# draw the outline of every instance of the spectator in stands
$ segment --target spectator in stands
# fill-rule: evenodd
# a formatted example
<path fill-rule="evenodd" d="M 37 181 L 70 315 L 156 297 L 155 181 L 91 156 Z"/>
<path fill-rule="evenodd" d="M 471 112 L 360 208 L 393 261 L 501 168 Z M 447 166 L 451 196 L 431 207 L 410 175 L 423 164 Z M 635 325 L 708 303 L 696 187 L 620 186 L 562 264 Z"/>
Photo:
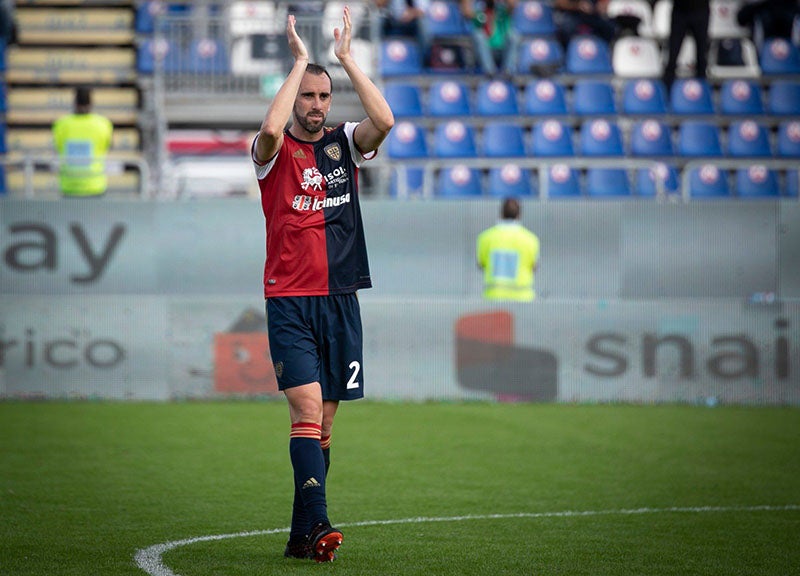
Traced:
<path fill-rule="evenodd" d="M 540 242 L 537 236 L 522 225 L 520 220 L 521 210 L 519 201 L 514 198 L 505 198 L 501 205 L 501 220 L 495 225 L 481 232 L 477 239 L 476 252 L 477 262 L 484 275 L 484 298 L 494 300 L 532 301 L 535 297 L 534 286 L 534 272 L 538 266 Z"/>
<path fill-rule="evenodd" d="M 796 18 L 800 17 L 800 0 L 749 0 L 742 5 L 737 13 L 737 20 L 740 25 L 749 29 L 752 37 L 759 49 L 763 44 L 764 39 L 776 37 L 785 38 L 791 38 L 794 28 Z"/>
<path fill-rule="evenodd" d="M 513 26 L 512 14 L 516 4 L 516 0 L 491 0 L 475 2 L 471 0 L 460 0 L 460 10 L 465 19 L 471 24 L 473 43 L 481 69 L 486 74 L 494 76 L 500 71 L 505 75 L 512 76 L 516 69 L 516 62 L 519 43 L 519 36 Z"/>
<path fill-rule="evenodd" d="M 710 16 L 710 0 L 673 0 L 668 43 L 668 57 L 664 72 L 663 80 L 668 92 L 675 80 L 678 57 L 687 32 L 691 34 L 695 41 L 696 55 L 694 76 L 698 78 L 706 78 L 706 72 L 709 41 L 708 28 Z"/>
<path fill-rule="evenodd" d="M 92 96 L 89 88 L 78 87 L 75 94 L 74 112 L 59 118 L 54 122 L 52 129 L 55 147 L 59 158 L 59 182 L 62 195 L 69 197 L 79 197 L 100 196 L 104 194 L 107 188 L 106 155 L 111 145 L 113 130 L 113 125 L 109 119 L 99 114 L 92 113 Z"/>
<path fill-rule="evenodd" d="M 423 33 L 425 13 L 429 6 L 428 0 L 375 0 L 374 4 L 379 11 L 382 36 L 399 36 L 420 38 Z"/>
<path fill-rule="evenodd" d="M 610 44 L 616 36 L 616 22 L 608 16 L 607 9 L 609 0 L 555 0 L 554 4 L 553 17 L 556 26 L 558 39 L 566 49 L 571 38 L 576 35 L 583 34 L 592 34 Z"/>

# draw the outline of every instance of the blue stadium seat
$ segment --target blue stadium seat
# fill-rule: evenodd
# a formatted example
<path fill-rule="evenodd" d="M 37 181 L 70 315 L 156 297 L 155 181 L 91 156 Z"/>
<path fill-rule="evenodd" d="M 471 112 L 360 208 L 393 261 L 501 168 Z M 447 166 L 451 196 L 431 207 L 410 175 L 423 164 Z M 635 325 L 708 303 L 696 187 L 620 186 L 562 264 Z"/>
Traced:
<path fill-rule="evenodd" d="M 516 4 L 512 17 L 512 25 L 519 35 L 523 36 L 551 36 L 556 33 L 556 29 L 553 19 L 552 7 L 549 2 L 532 0 L 524 0 Z"/>
<path fill-rule="evenodd" d="M 728 155 L 735 157 L 767 157 L 772 156 L 768 133 L 766 127 L 752 120 L 746 120 L 732 123 L 728 129 Z"/>
<path fill-rule="evenodd" d="M 381 55 L 379 68 L 381 76 L 399 76 L 408 75 L 412 76 L 421 74 L 423 69 L 423 61 L 421 49 L 415 40 L 403 38 L 393 38 L 381 40 Z"/>
<path fill-rule="evenodd" d="M 489 157 L 522 157 L 526 155 L 524 131 L 521 125 L 511 122 L 487 122 L 484 127 L 481 140 L 483 144 L 482 151 L 482 155 Z"/>
<path fill-rule="evenodd" d="M 147 38 L 140 43 L 137 49 L 137 71 L 144 75 L 150 75 L 154 73 L 159 62 L 165 72 L 173 73 L 178 72 L 188 68 L 188 64 L 185 60 L 179 48 L 175 43 L 162 38 Z"/>
<path fill-rule="evenodd" d="M 787 170 L 785 175 L 786 179 L 786 195 L 790 197 L 797 198 L 800 193 L 800 171 L 795 169 L 793 170 Z"/>
<path fill-rule="evenodd" d="M 661 182 L 662 190 L 663 194 L 677 194 L 680 190 L 680 183 L 677 170 L 674 166 L 659 162 L 656 166 L 650 169 L 639 169 L 637 172 L 637 191 L 639 196 L 656 196 L 659 190 L 656 182 Z"/>
<path fill-rule="evenodd" d="M 719 96 L 720 112 L 727 115 L 746 115 L 748 116 L 764 114 L 764 108 L 760 86 L 751 80 L 737 79 L 724 80 L 720 88 Z"/>
<path fill-rule="evenodd" d="M 139 4 L 136 9 L 135 24 L 135 31 L 139 34 L 146 35 L 153 34 L 155 30 L 155 18 L 166 13 L 166 4 L 161 0 L 150 0 Z"/>
<path fill-rule="evenodd" d="M 193 40 L 189 47 L 188 60 L 188 71 L 201 74 L 227 74 L 230 70 L 230 60 L 224 42 L 209 38 Z"/>
<path fill-rule="evenodd" d="M 516 164 L 510 163 L 500 167 L 494 167 L 489 170 L 488 181 L 488 192 L 490 196 L 497 197 L 524 197 L 533 195 L 533 188 L 531 184 L 531 171 L 528 169 L 521 168 Z"/>
<path fill-rule="evenodd" d="M 522 74 L 552 73 L 559 72 L 563 69 L 564 61 L 564 52 L 560 43 L 553 38 L 539 37 L 535 38 L 524 39 L 520 42 L 518 60 L 518 72 Z"/>
<path fill-rule="evenodd" d="M 774 75 L 793 75 L 800 74 L 800 49 L 785 38 L 769 38 L 764 41 L 759 57 L 759 63 L 761 68 L 762 74 L 769 76 Z"/>
<path fill-rule="evenodd" d="M 477 86 L 475 95 L 476 99 L 476 113 L 483 116 L 506 115 L 518 115 L 517 92 L 515 86 L 509 81 L 494 79 L 496 80 L 483 80 Z"/>
<path fill-rule="evenodd" d="M 397 117 L 415 117 L 423 115 L 422 100 L 419 87 L 415 84 L 402 82 L 389 82 L 384 87 L 384 95 L 396 118 Z"/>
<path fill-rule="evenodd" d="M 573 86 L 572 99 L 573 113 L 580 115 L 611 115 L 616 114 L 616 106 L 614 89 L 609 81 L 590 79 L 578 79 Z"/>
<path fill-rule="evenodd" d="M 707 164 L 702 166 L 691 169 L 689 175 L 689 194 L 691 198 L 720 198 L 729 196 L 728 174 L 727 170 L 723 170 L 712 164 Z"/>
<path fill-rule="evenodd" d="M 704 121 L 688 120 L 682 122 L 678 129 L 678 154 L 687 157 L 720 157 L 723 155 L 721 141 L 720 129 L 716 124 Z"/>
<path fill-rule="evenodd" d="M 6 136 L 7 126 L 4 120 L 0 122 L 0 154 L 5 154 L 7 151 L 7 140 Z"/>
<path fill-rule="evenodd" d="M 470 95 L 470 91 L 466 84 L 460 81 L 451 78 L 450 80 L 438 81 L 431 84 L 428 91 L 428 113 L 432 116 L 467 116 L 471 114 Z"/>
<path fill-rule="evenodd" d="M 768 107 L 769 113 L 773 115 L 787 115 L 800 116 L 800 81 L 784 80 L 774 80 L 769 84 Z"/>
<path fill-rule="evenodd" d="M 578 173 L 567 164 L 555 164 L 549 167 L 547 175 L 547 196 L 550 198 L 578 198 L 582 196 L 581 191 L 579 177 Z"/>
<path fill-rule="evenodd" d="M 631 195 L 631 188 L 627 170 L 618 168 L 605 168 L 591 167 L 587 169 L 586 178 L 586 192 L 589 197 L 618 197 Z"/>
<path fill-rule="evenodd" d="M 434 156 L 442 158 L 473 157 L 477 157 L 477 151 L 474 130 L 471 126 L 457 120 L 452 120 L 438 124 L 434 131 L 433 150 Z"/>
<path fill-rule="evenodd" d="M 686 115 L 711 115 L 715 113 L 712 96 L 712 92 L 710 86 L 706 80 L 693 78 L 682 78 L 676 80 L 672 86 L 670 96 L 671 111 L 675 114 Z"/>
<path fill-rule="evenodd" d="M 596 119 L 584 122 L 581 126 L 580 133 L 580 153 L 585 156 L 589 156 L 593 157 L 600 156 L 622 156 L 624 153 L 623 141 L 621 131 L 616 121 L 611 121 L 604 119 Z"/>
<path fill-rule="evenodd" d="M 571 38 L 567 46 L 566 59 L 566 73 L 579 75 L 596 74 L 613 74 L 609 45 L 603 40 L 597 37 L 586 35 L 578 35 Z"/>
<path fill-rule="evenodd" d="M 422 126 L 409 121 L 399 121 L 389 133 L 387 151 L 389 157 L 395 159 L 404 159 L 427 158 L 428 154 L 427 139 L 425 130 Z"/>
<path fill-rule="evenodd" d="M 524 101 L 524 113 L 530 115 L 536 116 L 541 115 L 567 115 L 567 110 L 565 92 L 562 84 L 558 82 L 548 79 L 530 80 L 525 86 Z"/>
<path fill-rule="evenodd" d="M 405 175 L 406 187 L 404 191 L 400 185 L 403 173 L 398 170 L 392 170 L 390 181 L 390 186 L 389 190 L 390 196 L 397 198 L 418 197 L 423 194 L 423 183 L 424 169 L 416 167 L 405 167 Z"/>
<path fill-rule="evenodd" d="M 464 36 L 469 34 L 469 30 L 468 25 L 462 15 L 457 2 L 450 0 L 436 0 L 431 2 L 425 11 L 424 18 L 424 24 L 427 34 L 431 37 L 451 37 Z"/>
<path fill-rule="evenodd" d="M 665 86 L 661 80 L 651 79 L 640 79 L 636 80 L 630 80 L 625 83 L 622 94 L 622 110 L 624 114 L 658 115 L 667 113 L 667 98 Z"/>
<path fill-rule="evenodd" d="M 0 112 L 5 113 L 7 110 L 7 87 L 5 82 L 0 79 Z"/>
<path fill-rule="evenodd" d="M 445 168 L 440 171 L 437 178 L 436 194 L 440 197 L 452 198 L 475 197 L 480 197 L 482 193 L 481 173 L 476 169 L 463 165 L 457 165 L 450 168 Z"/>
<path fill-rule="evenodd" d="M 569 156 L 574 156 L 573 138 L 572 131 L 570 126 L 558 120 L 553 119 L 549 119 L 538 123 L 534 127 L 532 133 L 532 151 L 534 156 L 550 157 Z"/>
<path fill-rule="evenodd" d="M 769 169 L 763 165 L 754 164 L 746 167 L 741 167 L 736 170 L 735 181 L 737 195 L 742 198 L 753 198 L 776 197 L 780 196 L 780 190 L 777 175 L 774 170 Z"/>
<path fill-rule="evenodd" d="M 779 124 L 777 139 L 777 152 L 776 156 L 780 158 L 800 158 L 800 120 L 785 120 Z"/>
<path fill-rule="evenodd" d="M 631 130 L 630 139 L 630 148 L 632 156 L 659 157 L 674 156 L 674 150 L 670 126 L 659 120 L 651 118 L 646 120 L 639 121 L 634 124 Z"/>

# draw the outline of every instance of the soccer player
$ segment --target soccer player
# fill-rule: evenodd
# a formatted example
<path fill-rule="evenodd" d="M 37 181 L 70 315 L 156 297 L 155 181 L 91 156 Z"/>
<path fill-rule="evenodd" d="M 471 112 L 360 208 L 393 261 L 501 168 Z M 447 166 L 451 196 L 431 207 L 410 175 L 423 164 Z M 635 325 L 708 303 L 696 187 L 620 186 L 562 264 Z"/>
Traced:
<path fill-rule="evenodd" d="M 500 222 L 484 231 L 478 236 L 476 248 L 477 261 L 484 274 L 484 298 L 494 300 L 530 301 L 534 299 L 534 273 L 538 264 L 540 243 L 538 237 L 522 225 L 520 221 L 521 210 L 519 202 L 513 198 L 507 198 L 502 202 Z"/>
<path fill-rule="evenodd" d="M 294 63 L 268 110 L 251 148 L 266 222 L 266 258 L 264 277 L 269 343 L 278 384 L 288 400 L 291 428 L 289 445 L 295 488 L 290 534 L 284 556 L 296 558 L 313 558 L 319 562 L 331 561 L 344 536 L 332 526 L 327 514 L 326 485 L 333 421 L 340 401 L 362 398 L 364 382 L 362 363 L 362 327 L 356 290 L 372 287 L 359 202 L 358 167 L 374 155 L 394 124 L 393 113 L 379 90 L 359 67 L 350 53 L 351 19 L 349 7 L 343 8 L 343 29 L 334 29 L 335 52 L 367 115 L 361 122 L 346 122 L 334 128 L 325 127 L 332 100 L 332 81 L 324 67 L 310 63 L 307 48 L 295 29 L 295 16 L 288 15 L 287 36 Z M 284 129 L 291 116 L 293 123 Z"/>

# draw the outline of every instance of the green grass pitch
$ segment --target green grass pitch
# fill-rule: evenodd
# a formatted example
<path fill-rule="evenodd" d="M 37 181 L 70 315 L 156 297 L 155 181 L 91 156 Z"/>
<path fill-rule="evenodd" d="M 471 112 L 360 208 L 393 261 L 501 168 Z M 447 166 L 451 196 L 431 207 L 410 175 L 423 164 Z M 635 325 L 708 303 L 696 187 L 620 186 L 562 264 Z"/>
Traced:
<path fill-rule="evenodd" d="M 335 563 L 323 565 L 282 558 L 290 511 L 291 485 L 288 452 L 288 414 L 283 401 L 157 403 L 0 403 L 0 574 L 11 576 L 145 576 L 134 556 L 161 544 L 173 544 L 156 558 L 158 576 L 243 576 L 324 573 L 344 575 L 670 575 L 800 575 L 800 410 L 787 408 L 459 403 L 347 403 L 340 409 L 333 435 L 332 466 L 328 484 L 329 514 L 346 538 Z"/>

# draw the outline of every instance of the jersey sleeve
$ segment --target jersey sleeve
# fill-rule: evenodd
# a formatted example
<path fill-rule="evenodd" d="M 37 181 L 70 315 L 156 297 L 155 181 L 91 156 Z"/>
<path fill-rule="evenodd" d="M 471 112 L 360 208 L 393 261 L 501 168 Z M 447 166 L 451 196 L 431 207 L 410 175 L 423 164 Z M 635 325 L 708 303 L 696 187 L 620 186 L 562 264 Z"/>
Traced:
<path fill-rule="evenodd" d="M 366 157 L 360 153 L 354 140 L 354 132 L 359 123 L 355 122 L 346 122 L 344 125 L 344 132 L 347 138 L 350 150 L 351 157 L 357 168 L 360 167 L 362 163 L 373 158 L 377 154 L 377 150 L 368 157 Z"/>

